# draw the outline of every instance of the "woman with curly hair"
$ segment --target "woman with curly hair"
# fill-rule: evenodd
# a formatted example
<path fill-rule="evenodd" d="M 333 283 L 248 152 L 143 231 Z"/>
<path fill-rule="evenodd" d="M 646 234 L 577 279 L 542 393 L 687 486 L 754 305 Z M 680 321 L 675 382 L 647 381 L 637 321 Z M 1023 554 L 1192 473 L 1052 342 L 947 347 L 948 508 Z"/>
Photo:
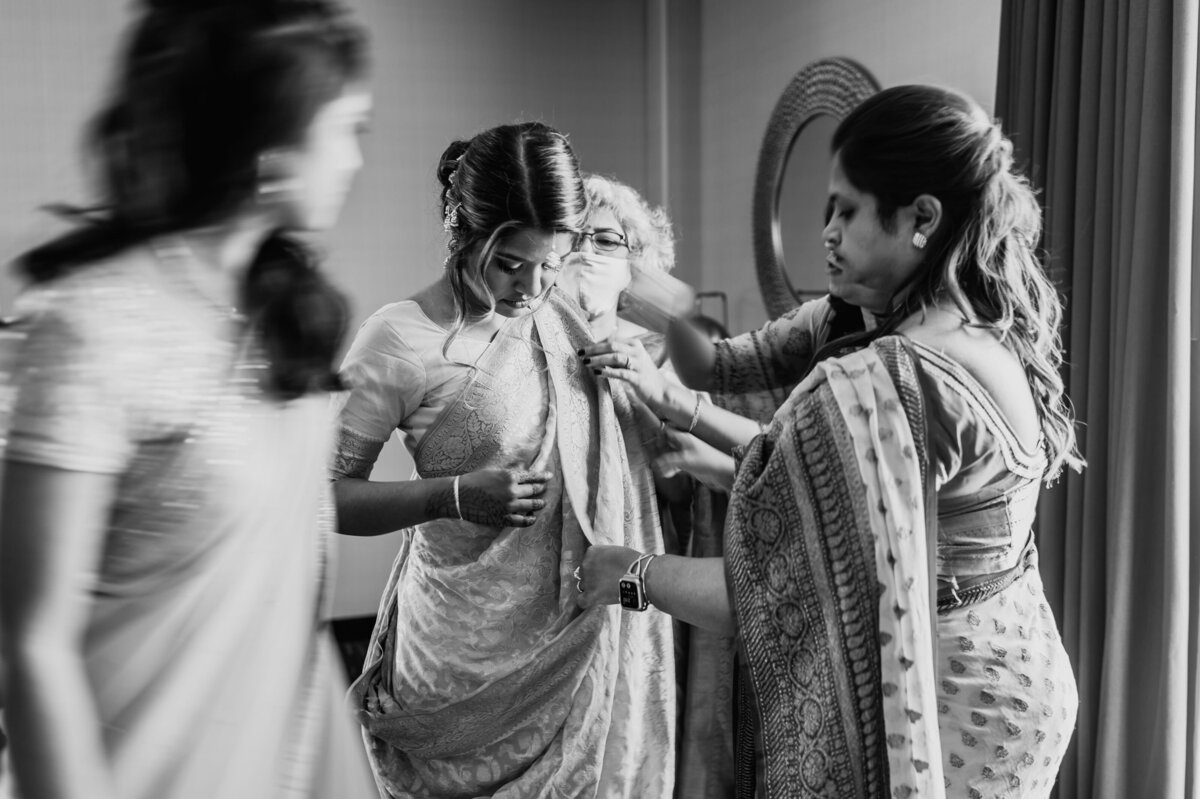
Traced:
<path fill-rule="evenodd" d="M 616 334 L 626 336 L 644 335 L 647 331 L 617 316 L 620 295 L 631 283 L 634 270 L 668 273 L 675 265 L 674 236 L 670 220 L 662 208 L 652 206 L 630 186 L 599 174 L 586 174 L 583 179 L 589 205 L 587 223 L 578 248 L 564 270 L 564 288 L 577 298 L 597 340 Z"/>

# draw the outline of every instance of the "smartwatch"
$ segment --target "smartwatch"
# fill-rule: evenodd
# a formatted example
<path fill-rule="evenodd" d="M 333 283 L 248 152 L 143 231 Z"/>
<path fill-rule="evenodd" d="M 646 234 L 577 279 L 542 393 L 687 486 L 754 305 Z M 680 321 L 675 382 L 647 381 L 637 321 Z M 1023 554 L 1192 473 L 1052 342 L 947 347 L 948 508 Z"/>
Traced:
<path fill-rule="evenodd" d="M 649 605 L 644 579 L 647 567 L 656 554 L 640 555 L 629 568 L 628 572 L 619 578 L 619 594 L 621 607 L 629 610 L 642 611 L 647 609 Z"/>

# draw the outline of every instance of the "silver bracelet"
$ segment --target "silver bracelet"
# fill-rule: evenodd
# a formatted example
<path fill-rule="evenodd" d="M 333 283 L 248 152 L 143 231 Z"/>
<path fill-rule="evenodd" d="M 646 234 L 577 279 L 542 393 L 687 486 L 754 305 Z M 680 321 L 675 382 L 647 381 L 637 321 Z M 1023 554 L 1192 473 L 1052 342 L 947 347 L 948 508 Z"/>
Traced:
<path fill-rule="evenodd" d="M 648 569 L 653 560 L 660 556 L 657 554 L 650 554 L 645 560 L 641 568 L 641 572 L 643 588 L 643 592 L 648 604 L 653 604 L 648 592 L 648 588 L 646 585 L 646 578 L 648 574 Z"/>
<path fill-rule="evenodd" d="M 695 405 L 689 425 L 687 429 L 688 434 L 693 433 L 699 421 L 701 405 L 701 394 L 697 391 Z"/>
<path fill-rule="evenodd" d="M 455 507 L 459 519 L 463 520 L 462 510 L 461 510 L 459 486 L 460 476 L 456 475 L 453 481 L 453 490 Z"/>
<path fill-rule="evenodd" d="M 651 553 L 639 555 L 632 565 L 628 569 L 626 573 L 641 577 L 644 572 L 644 564 L 646 564 L 657 555 Z"/>

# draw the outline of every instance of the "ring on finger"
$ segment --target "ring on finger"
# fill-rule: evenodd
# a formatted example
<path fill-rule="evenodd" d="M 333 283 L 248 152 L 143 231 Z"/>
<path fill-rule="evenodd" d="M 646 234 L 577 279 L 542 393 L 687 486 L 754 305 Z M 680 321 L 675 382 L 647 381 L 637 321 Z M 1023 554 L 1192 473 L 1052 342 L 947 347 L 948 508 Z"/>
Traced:
<path fill-rule="evenodd" d="M 578 594 L 583 594 L 584 590 L 581 578 L 576 580 L 577 586 L 576 586 Z"/>

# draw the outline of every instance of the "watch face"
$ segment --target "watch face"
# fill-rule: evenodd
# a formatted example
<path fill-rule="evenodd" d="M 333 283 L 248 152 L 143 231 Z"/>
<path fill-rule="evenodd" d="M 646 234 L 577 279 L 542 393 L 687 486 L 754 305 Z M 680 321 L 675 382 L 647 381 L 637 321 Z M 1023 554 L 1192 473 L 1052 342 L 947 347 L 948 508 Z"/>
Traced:
<path fill-rule="evenodd" d="M 634 610 L 645 610 L 647 606 L 643 585 L 639 577 L 632 575 L 625 575 L 620 578 L 619 583 L 620 603 L 623 608 Z"/>

